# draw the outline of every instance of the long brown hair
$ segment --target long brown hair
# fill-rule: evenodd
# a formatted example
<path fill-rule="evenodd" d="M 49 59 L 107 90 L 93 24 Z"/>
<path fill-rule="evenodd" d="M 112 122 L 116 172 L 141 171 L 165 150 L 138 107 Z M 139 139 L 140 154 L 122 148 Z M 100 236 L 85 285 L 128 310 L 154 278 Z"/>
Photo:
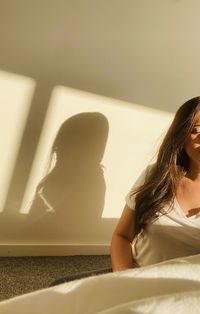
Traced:
<path fill-rule="evenodd" d="M 132 195 L 136 194 L 135 199 L 135 236 L 146 227 L 148 223 L 155 220 L 159 213 L 166 214 L 164 208 L 166 204 L 171 204 L 168 208 L 170 209 L 174 199 L 177 186 L 180 179 L 189 169 L 189 156 L 185 153 L 184 145 L 187 138 L 190 134 L 195 123 L 195 115 L 200 109 L 200 95 L 187 101 L 178 109 L 170 126 L 158 151 L 156 162 L 152 165 L 151 170 L 146 176 L 144 184 L 133 191 Z"/>

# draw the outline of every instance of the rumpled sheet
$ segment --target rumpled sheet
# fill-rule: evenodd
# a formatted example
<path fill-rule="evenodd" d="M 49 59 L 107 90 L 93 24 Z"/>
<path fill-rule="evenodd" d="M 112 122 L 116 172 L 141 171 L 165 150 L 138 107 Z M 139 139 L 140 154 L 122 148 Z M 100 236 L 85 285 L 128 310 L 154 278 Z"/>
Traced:
<path fill-rule="evenodd" d="M 109 313 L 122 314 L 131 313 L 140 314 L 151 313 L 153 314 L 178 313 L 182 314 L 189 313 L 195 314 L 200 312 L 200 254 L 193 256 L 175 259 L 145 267 L 90 277 L 66 283 L 10 299 L 0 303 L 0 313 L 3 314 L 37 314 L 54 314 L 79 313 L 84 314 L 97 313 L 105 314 Z"/>

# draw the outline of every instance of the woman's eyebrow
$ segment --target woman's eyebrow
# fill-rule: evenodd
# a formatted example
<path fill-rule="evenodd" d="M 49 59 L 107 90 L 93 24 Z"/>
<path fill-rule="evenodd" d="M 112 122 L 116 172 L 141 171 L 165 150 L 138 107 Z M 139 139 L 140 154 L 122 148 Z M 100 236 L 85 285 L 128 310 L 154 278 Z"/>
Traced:
<path fill-rule="evenodd" d="M 200 124 L 196 124 L 193 126 L 200 126 Z"/>

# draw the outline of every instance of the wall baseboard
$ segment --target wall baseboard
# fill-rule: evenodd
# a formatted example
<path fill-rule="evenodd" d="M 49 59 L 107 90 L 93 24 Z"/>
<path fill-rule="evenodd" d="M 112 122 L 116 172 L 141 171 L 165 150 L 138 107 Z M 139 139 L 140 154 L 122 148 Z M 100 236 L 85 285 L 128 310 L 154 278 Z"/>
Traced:
<path fill-rule="evenodd" d="M 77 245 L 71 244 L 53 244 L 55 245 L 47 244 L 18 244 L 14 245 L 0 244 L 0 256 L 8 257 L 9 256 L 61 256 L 84 255 L 110 255 L 110 244 L 94 244 L 90 245 L 82 244 Z"/>

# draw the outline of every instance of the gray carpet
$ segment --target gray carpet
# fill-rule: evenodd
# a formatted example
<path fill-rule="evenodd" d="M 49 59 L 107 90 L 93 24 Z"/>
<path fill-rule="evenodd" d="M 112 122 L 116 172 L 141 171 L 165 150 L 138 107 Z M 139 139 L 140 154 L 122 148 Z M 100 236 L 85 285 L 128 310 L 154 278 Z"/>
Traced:
<path fill-rule="evenodd" d="M 19 295 L 40 289 L 48 287 L 55 281 L 63 277 L 76 275 L 85 272 L 90 272 L 99 269 L 111 267 L 110 255 L 106 255 L 96 256 L 92 255 L 90 256 L 44 257 L 0 257 L 0 301 Z"/>

